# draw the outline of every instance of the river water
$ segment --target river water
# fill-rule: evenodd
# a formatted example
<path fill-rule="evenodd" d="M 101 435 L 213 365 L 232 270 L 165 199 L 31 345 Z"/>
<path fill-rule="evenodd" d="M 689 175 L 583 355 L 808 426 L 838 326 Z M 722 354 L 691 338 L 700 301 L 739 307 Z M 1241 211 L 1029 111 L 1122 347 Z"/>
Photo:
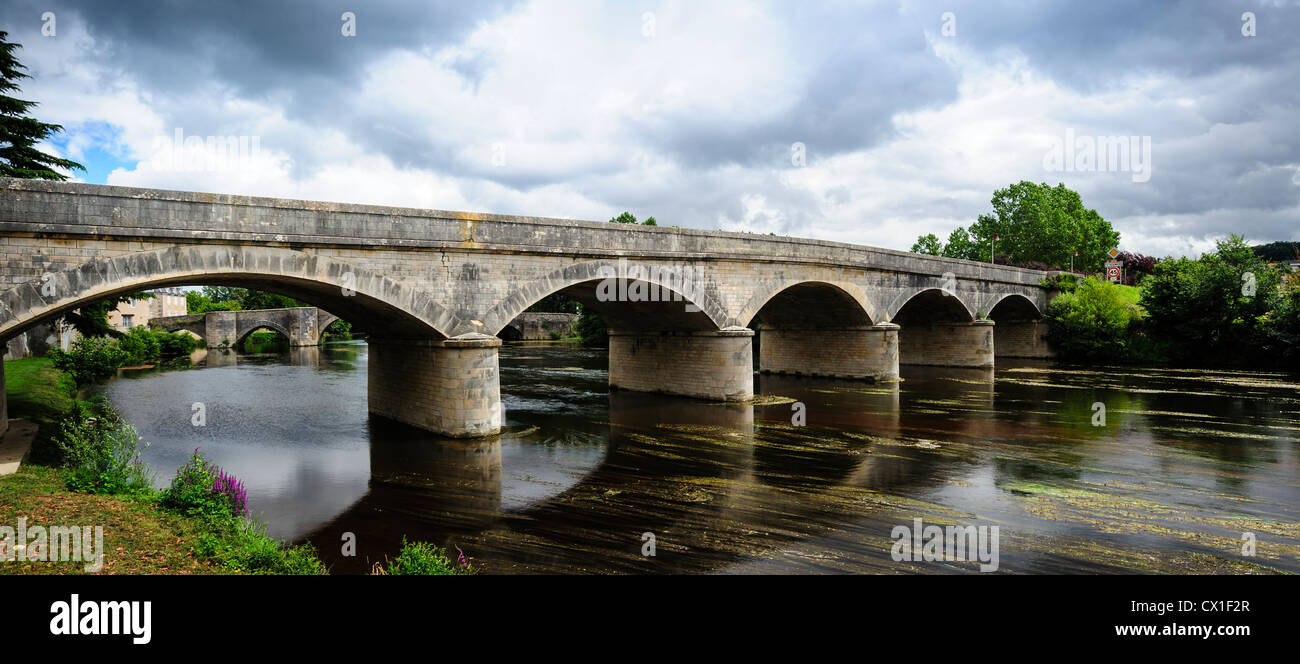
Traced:
<path fill-rule="evenodd" d="M 397 552 L 403 536 L 461 551 L 484 573 L 979 573 L 980 562 L 898 556 L 899 527 L 977 526 L 996 544 L 997 573 L 1300 572 L 1300 376 L 1264 372 L 1068 367 L 1000 360 L 996 371 L 904 367 L 899 385 L 757 375 L 757 403 L 739 406 L 652 395 L 607 392 L 606 352 L 557 343 L 506 344 L 500 354 L 505 430 L 498 440 L 449 441 L 367 416 L 367 348 L 361 341 L 270 354 L 197 353 L 192 369 L 127 371 L 100 388 L 150 444 L 144 455 L 163 486 L 195 447 L 246 483 L 251 508 L 280 539 L 312 542 L 335 573 L 360 573 Z M 356 556 L 341 555 L 346 532 L 356 541 Z M 202 404 L 204 426 L 195 426 L 195 404 Z"/>

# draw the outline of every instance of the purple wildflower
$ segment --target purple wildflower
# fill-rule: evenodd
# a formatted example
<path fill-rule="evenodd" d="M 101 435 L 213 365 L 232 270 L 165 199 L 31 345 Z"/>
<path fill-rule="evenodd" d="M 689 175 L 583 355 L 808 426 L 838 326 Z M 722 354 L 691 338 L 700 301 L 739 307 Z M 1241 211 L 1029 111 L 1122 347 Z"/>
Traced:
<path fill-rule="evenodd" d="M 220 470 L 212 488 L 212 492 L 223 495 L 230 503 L 233 511 L 236 515 L 243 516 L 247 514 L 247 499 L 246 490 L 242 482 L 233 475 Z"/>

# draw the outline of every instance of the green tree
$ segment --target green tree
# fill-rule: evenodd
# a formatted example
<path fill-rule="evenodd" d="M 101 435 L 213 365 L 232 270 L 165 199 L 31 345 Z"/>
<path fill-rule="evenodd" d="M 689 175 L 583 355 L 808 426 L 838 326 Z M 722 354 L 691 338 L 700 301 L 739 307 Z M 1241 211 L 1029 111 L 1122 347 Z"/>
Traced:
<path fill-rule="evenodd" d="M 216 302 L 210 297 L 198 291 L 188 291 L 186 294 L 187 312 L 191 314 L 206 313 L 210 311 L 236 311 L 241 310 L 240 302 L 231 300 Z"/>
<path fill-rule="evenodd" d="M 1286 306 L 1280 288 L 1282 273 L 1259 258 L 1239 234 L 1217 242 L 1217 251 L 1195 259 L 1183 258 L 1162 260 L 1143 283 L 1141 304 L 1148 313 L 1153 331 L 1180 347 L 1180 356 L 1191 359 L 1213 357 L 1225 360 L 1239 360 L 1258 355 L 1261 349 L 1258 336 L 1275 318 L 1269 318 L 1270 312 Z"/>
<path fill-rule="evenodd" d="M 270 309 L 304 307 L 309 305 L 290 297 L 265 291 L 249 290 L 240 304 L 244 310 Z"/>
<path fill-rule="evenodd" d="M 526 309 L 530 312 L 567 313 L 579 313 L 581 308 L 579 303 L 562 294 L 557 292 L 546 296 Z"/>
<path fill-rule="evenodd" d="M 77 311 L 65 315 L 65 319 L 83 336 L 90 337 L 115 336 L 120 333 L 112 329 L 108 321 L 108 313 L 116 309 L 118 305 L 136 300 L 145 300 L 155 298 L 154 294 L 146 292 L 132 292 L 109 297 L 81 307 Z"/>
<path fill-rule="evenodd" d="M 22 46 L 16 43 L 7 42 L 7 32 L 0 30 L 0 176 L 20 178 L 66 181 L 67 176 L 53 169 L 85 170 L 84 166 L 76 162 L 44 153 L 35 146 L 64 129 L 61 125 L 41 122 L 26 114 L 39 103 L 15 98 L 3 93 L 16 92 L 21 88 L 16 81 L 31 77 L 21 71 L 27 68 L 18 61 L 14 52 Z"/>
<path fill-rule="evenodd" d="M 958 227 L 951 232 L 942 252 L 944 257 L 968 260 L 981 260 L 979 253 L 981 248 L 972 240 L 967 230 L 963 227 Z"/>
<path fill-rule="evenodd" d="M 249 310 L 287 308 L 311 306 L 290 297 L 269 292 L 229 286 L 203 286 L 201 299 L 187 294 L 187 306 L 190 313 L 198 313 L 215 310 Z M 206 307 L 201 310 L 195 309 Z"/>
<path fill-rule="evenodd" d="M 608 329 L 602 318 L 593 311 L 585 307 L 581 307 L 580 316 L 574 326 L 574 331 L 578 336 L 582 345 L 591 347 L 608 346 Z"/>
<path fill-rule="evenodd" d="M 933 233 L 918 237 L 918 241 L 911 246 L 911 252 L 935 256 L 942 256 L 944 247 L 943 244 Z"/>
<path fill-rule="evenodd" d="M 1119 244 L 1120 234 L 1094 210 L 1085 208 L 1078 193 L 1060 184 L 1054 187 L 1022 181 L 995 192 L 991 202 L 994 213 L 981 215 L 970 229 L 971 242 L 976 246 L 979 260 L 987 260 L 997 236 L 996 254 L 1005 254 L 1011 264 L 1040 262 L 1050 265 L 1068 265 L 1073 252 L 1078 250 L 1075 267 L 1100 272 L 1107 258 L 1107 252 Z"/>
<path fill-rule="evenodd" d="M 624 211 L 624 212 L 608 220 L 613 223 L 636 224 L 638 223 L 637 218 L 628 211 Z M 641 225 L 653 226 L 657 226 L 658 224 L 655 218 L 652 216 L 646 219 Z"/>

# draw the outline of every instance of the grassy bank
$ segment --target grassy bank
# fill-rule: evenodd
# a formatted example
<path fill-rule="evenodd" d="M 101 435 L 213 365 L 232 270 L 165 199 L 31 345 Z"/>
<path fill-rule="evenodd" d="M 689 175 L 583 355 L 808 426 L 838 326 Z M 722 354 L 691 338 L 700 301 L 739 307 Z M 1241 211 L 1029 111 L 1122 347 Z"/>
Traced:
<path fill-rule="evenodd" d="M 28 358 L 4 362 L 5 387 L 7 392 L 9 417 L 33 421 L 40 427 L 29 458 L 29 462 L 49 465 L 58 463 L 57 450 L 51 440 L 60 420 L 73 410 L 77 391 L 73 380 L 54 366 L 52 361 L 46 358 Z"/>
<path fill-rule="evenodd" d="M 40 426 L 32 455 L 17 473 L 0 478 L 0 524 L 15 528 L 22 517 L 29 528 L 58 526 L 103 527 L 103 564 L 100 574 L 325 574 L 329 572 L 309 544 L 289 546 L 265 534 L 263 525 L 248 519 L 243 484 L 196 453 L 166 490 L 153 489 L 143 474 L 132 472 L 140 449 L 135 429 L 121 419 L 107 402 L 79 402 L 74 381 L 47 358 L 34 358 L 5 362 L 5 385 L 12 417 L 31 420 Z M 396 559 L 374 570 L 380 574 L 469 574 L 474 572 L 463 556 L 451 561 L 440 548 L 425 542 L 405 543 Z M 86 562 L 0 561 L 0 574 L 85 574 Z"/>
<path fill-rule="evenodd" d="M 0 478 L 0 523 L 15 528 L 19 517 L 25 518 L 28 527 L 57 525 L 102 526 L 104 559 L 101 574 L 192 574 L 239 573 L 211 560 L 200 560 L 195 551 L 204 530 L 201 522 L 168 513 L 151 503 L 67 491 L 65 474 L 56 468 L 26 464 L 16 474 Z M 0 574 L 84 574 L 84 562 L 11 562 L 0 562 Z"/>
<path fill-rule="evenodd" d="M 239 573 L 313 574 L 327 571 L 308 546 L 287 547 L 265 535 L 257 525 L 229 515 L 169 510 L 162 505 L 166 492 L 145 488 L 115 495 L 102 495 L 68 488 L 76 474 L 58 466 L 63 457 L 55 438 L 69 434 L 65 425 L 95 411 L 77 400 L 75 382 L 45 357 L 5 362 L 5 387 L 12 417 L 29 419 L 40 426 L 30 457 L 17 474 L 0 478 L 0 523 L 15 527 L 19 518 L 26 518 L 28 526 L 103 526 L 104 539 L 104 573 L 154 574 Z M 84 563 L 67 562 L 0 563 L 0 573 L 83 573 Z"/>

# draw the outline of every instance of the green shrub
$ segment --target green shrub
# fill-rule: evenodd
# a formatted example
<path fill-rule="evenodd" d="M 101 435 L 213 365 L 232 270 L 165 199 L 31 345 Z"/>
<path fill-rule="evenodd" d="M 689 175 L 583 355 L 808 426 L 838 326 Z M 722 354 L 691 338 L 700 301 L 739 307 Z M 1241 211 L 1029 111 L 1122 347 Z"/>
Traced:
<path fill-rule="evenodd" d="M 188 355 L 194 351 L 199 345 L 199 339 L 188 334 L 178 332 L 174 333 L 161 330 L 154 330 L 154 333 L 160 344 L 160 353 L 162 357 L 170 357 Z"/>
<path fill-rule="evenodd" d="M 142 326 L 134 326 L 117 341 L 118 345 L 125 357 L 124 364 L 135 366 L 157 361 L 161 355 L 161 343 L 153 330 Z"/>
<path fill-rule="evenodd" d="M 324 334 L 337 340 L 347 340 L 352 338 L 352 325 L 347 321 L 340 319 L 334 321 L 325 329 Z"/>
<path fill-rule="evenodd" d="M 575 325 L 575 331 L 580 339 L 581 345 L 592 347 L 607 346 L 609 342 L 607 326 L 598 315 L 584 308 Z"/>
<path fill-rule="evenodd" d="M 1068 293 L 1074 292 L 1083 278 L 1078 275 L 1067 273 L 1062 273 L 1040 281 L 1040 285 L 1050 290 Z"/>
<path fill-rule="evenodd" d="M 318 575 L 327 573 L 327 569 L 317 556 L 311 543 L 288 547 L 266 534 L 264 524 L 226 515 L 209 517 L 207 532 L 198 538 L 194 551 L 198 557 L 236 570 L 250 573 L 292 575 Z"/>
<path fill-rule="evenodd" d="M 73 342 L 67 352 L 53 347 L 47 354 L 57 368 L 70 376 L 78 386 L 100 381 L 116 375 L 116 370 L 123 365 L 127 357 L 115 341 L 104 337 L 83 337 Z"/>
<path fill-rule="evenodd" d="M 68 487 L 73 490 L 102 494 L 139 493 L 152 491 L 153 474 L 139 457 L 148 444 L 143 445 L 135 428 L 122 420 L 106 399 L 100 397 L 90 402 L 77 403 L 70 414 L 63 419 L 54 440 L 63 455 L 68 474 Z"/>
<path fill-rule="evenodd" d="M 381 574 L 396 575 L 466 575 L 475 573 L 461 552 L 458 561 L 451 561 L 444 550 L 433 544 L 426 542 L 409 542 L 403 536 L 401 549 L 397 557 L 391 560 L 386 567 L 378 567 L 376 571 Z"/>
<path fill-rule="evenodd" d="M 233 516 L 230 502 L 227 497 L 213 490 L 221 473 L 220 468 L 205 458 L 196 447 L 187 462 L 179 468 L 172 480 L 170 487 L 163 492 L 161 503 L 167 509 L 189 516 Z"/>
<path fill-rule="evenodd" d="M 1047 316 L 1050 322 L 1049 339 L 1066 359 L 1119 363 L 1155 359 L 1149 356 L 1159 351 L 1145 339 L 1141 339 L 1143 312 L 1132 300 L 1132 296 L 1125 288 L 1094 277 L 1090 277 L 1080 282 L 1072 292 L 1062 292 L 1049 304 Z"/>
<path fill-rule="evenodd" d="M 246 499 L 241 484 L 210 461 L 196 448 L 189 459 L 177 472 L 169 488 L 162 493 L 160 503 L 163 508 L 186 516 L 203 520 L 206 532 L 196 541 L 195 552 L 198 557 L 242 572 L 274 574 L 326 574 L 327 570 L 310 544 L 288 546 L 265 534 L 265 524 L 246 519 Z"/>
<path fill-rule="evenodd" d="M 1231 363 L 1246 362 L 1274 364 L 1279 349 L 1269 348 L 1267 340 L 1275 330 L 1269 327 L 1276 319 L 1277 309 L 1284 308 L 1281 271 L 1262 262 L 1239 235 L 1217 242 L 1217 251 L 1197 258 L 1167 259 L 1156 265 L 1152 274 L 1143 282 L 1142 305 L 1150 315 L 1150 329 L 1173 346 L 1179 359 L 1194 363 Z"/>

